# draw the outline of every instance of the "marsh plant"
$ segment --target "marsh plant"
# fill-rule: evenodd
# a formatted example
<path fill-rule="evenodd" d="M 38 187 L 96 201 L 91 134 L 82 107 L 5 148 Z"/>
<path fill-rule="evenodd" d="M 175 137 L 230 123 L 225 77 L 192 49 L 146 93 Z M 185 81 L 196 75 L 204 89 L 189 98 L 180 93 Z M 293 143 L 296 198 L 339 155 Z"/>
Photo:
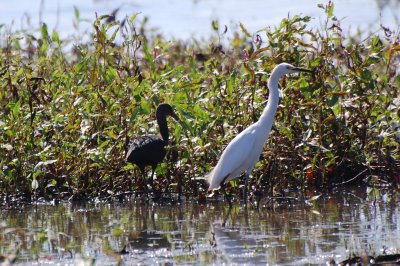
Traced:
<path fill-rule="evenodd" d="M 109 197 L 123 193 L 143 190 L 140 172 L 135 166 L 126 163 L 125 156 L 130 139 L 148 132 L 158 133 L 153 114 L 157 105 L 164 102 L 171 104 L 183 122 L 172 126 L 172 141 L 167 158 L 157 169 L 155 187 L 160 191 L 182 192 L 188 196 L 200 197 L 206 193 L 207 185 L 203 177 L 213 168 L 223 149 L 234 136 L 259 118 L 268 97 L 266 80 L 274 66 L 282 61 L 314 70 L 314 74 L 283 78 L 280 83 L 282 98 L 272 132 L 250 181 L 253 190 L 265 195 L 285 192 L 284 188 L 295 188 L 297 192 L 323 191 L 337 186 L 366 183 L 372 187 L 399 188 L 400 177 L 399 132 L 400 81 L 399 66 L 400 42 L 399 33 L 384 27 L 378 32 L 345 34 L 333 13 L 333 3 L 329 3 L 320 10 L 326 18 L 324 26 L 319 29 L 308 28 L 309 16 L 299 16 L 283 19 L 278 27 L 267 27 L 251 34 L 241 23 L 239 31 L 228 36 L 229 30 L 214 20 L 211 24 L 216 33 L 207 41 L 168 41 L 161 35 L 147 30 L 146 19 L 140 20 L 137 15 L 118 20 L 110 16 L 99 16 L 93 23 L 92 30 L 61 40 L 57 31 L 50 32 L 45 23 L 37 30 L 31 29 L 12 31 L 5 25 L 1 25 L 0 62 L 0 191 L 3 203 L 16 199 L 29 199 L 33 196 L 49 199 Z M 243 179 L 230 182 L 230 193 L 240 193 Z M 79 26 L 79 11 L 76 12 L 76 22 Z"/>

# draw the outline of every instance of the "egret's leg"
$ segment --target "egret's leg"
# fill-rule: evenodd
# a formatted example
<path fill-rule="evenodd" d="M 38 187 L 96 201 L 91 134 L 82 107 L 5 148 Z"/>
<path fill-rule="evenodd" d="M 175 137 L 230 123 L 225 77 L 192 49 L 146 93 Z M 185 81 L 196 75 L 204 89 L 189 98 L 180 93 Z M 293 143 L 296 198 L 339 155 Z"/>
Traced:
<path fill-rule="evenodd" d="M 244 202 L 247 207 L 247 198 L 248 188 L 248 184 L 250 176 L 250 172 L 246 172 L 245 182 L 244 191 Z"/>
<path fill-rule="evenodd" d="M 221 189 L 225 197 L 228 202 L 230 208 L 232 208 L 232 204 L 229 196 L 226 192 L 225 189 L 225 182 L 229 175 L 227 175 L 222 181 L 220 187 L 221 185 Z"/>
<path fill-rule="evenodd" d="M 232 208 L 232 205 L 230 197 L 226 192 L 225 189 L 225 184 L 221 184 L 221 189 L 225 197 L 228 202 L 229 206 L 229 208 Z"/>

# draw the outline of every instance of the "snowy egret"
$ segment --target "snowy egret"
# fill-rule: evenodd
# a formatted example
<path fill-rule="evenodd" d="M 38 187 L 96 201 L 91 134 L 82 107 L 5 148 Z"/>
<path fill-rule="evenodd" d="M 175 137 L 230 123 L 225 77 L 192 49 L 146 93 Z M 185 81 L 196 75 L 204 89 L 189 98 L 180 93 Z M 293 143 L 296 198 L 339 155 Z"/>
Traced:
<path fill-rule="evenodd" d="M 167 116 L 172 116 L 177 122 L 179 119 L 169 104 L 160 104 L 157 108 L 156 113 L 156 117 L 160 132 L 161 136 L 153 135 L 148 135 L 139 137 L 133 141 L 127 153 L 126 158 L 128 162 L 135 164 L 138 166 L 145 180 L 145 166 L 152 166 L 152 171 L 150 180 L 150 184 L 153 190 L 153 177 L 155 170 L 157 166 L 164 158 L 166 154 L 166 151 L 165 147 L 168 143 L 169 137 L 169 132 L 167 124 Z M 147 185 L 145 185 L 145 189 L 147 192 Z"/>
<path fill-rule="evenodd" d="M 235 137 L 228 145 L 223 152 L 217 164 L 208 176 L 209 190 L 221 188 L 230 206 L 231 202 L 224 188 L 224 184 L 235 178 L 245 171 L 245 180 L 244 195 L 245 203 L 247 203 L 247 188 L 250 174 L 259 158 L 266 140 L 271 129 L 276 111 L 279 103 L 279 94 L 278 81 L 282 75 L 298 72 L 307 72 L 312 73 L 312 71 L 302 68 L 295 67 L 287 63 L 281 63 L 274 68 L 268 81 L 268 85 L 269 93 L 268 102 L 259 120 L 247 128 Z"/>

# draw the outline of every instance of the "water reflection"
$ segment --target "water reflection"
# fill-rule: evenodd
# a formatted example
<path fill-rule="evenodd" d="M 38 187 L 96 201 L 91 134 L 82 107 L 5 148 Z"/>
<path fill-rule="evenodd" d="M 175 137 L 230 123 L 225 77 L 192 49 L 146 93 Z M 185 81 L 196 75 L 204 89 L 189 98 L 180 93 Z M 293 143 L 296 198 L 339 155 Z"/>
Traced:
<path fill-rule="evenodd" d="M 263 206 L 258 210 L 236 205 L 230 212 L 225 204 L 216 202 L 203 205 L 187 203 L 175 206 L 152 206 L 140 201 L 126 202 L 122 204 L 68 204 L 56 206 L 41 205 L 21 210 L 9 210 L 1 212 L 0 237 L 0 253 L 11 258 L 18 249 L 17 265 L 33 265 L 49 263 L 77 263 L 101 265 L 136 264 L 241 264 L 245 263 L 256 264 L 292 265 L 305 264 L 324 264 L 332 260 L 337 262 L 345 260 L 351 254 L 360 254 L 376 255 L 384 253 L 399 253 L 400 243 L 400 218 L 397 196 L 389 195 L 379 199 L 370 199 L 365 191 L 336 192 L 333 196 L 324 196 L 308 204 L 302 202 L 290 203 L 278 203 L 273 206 Z"/>

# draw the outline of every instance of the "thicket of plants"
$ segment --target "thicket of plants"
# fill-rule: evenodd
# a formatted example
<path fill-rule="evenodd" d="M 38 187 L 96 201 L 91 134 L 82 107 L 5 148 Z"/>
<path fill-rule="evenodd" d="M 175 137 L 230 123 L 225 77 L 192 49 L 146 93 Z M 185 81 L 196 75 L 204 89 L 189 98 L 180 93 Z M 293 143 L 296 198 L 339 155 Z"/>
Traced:
<path fill-rule="evenodd" d="M 292 187 L 304 192 L 325 190 L 337 186 L 367 182 L 370 186 L 399 188 L 400 177 L 399 132 L 398 128 L 400 99 L 399 92 L 400 85 L 399 62 L 400 42 L 399 33 L 383 27 L 381 31 L 368 35 L 354 34 L 350 36 L 343 31 L 333 13 L 333 3 L 321 7 L 326 17 L 326 25 L 320 29 L 307 27 L 310 17 L 298 16 L 282 20 L 279 27 L 267 27 L 256 33 L 249 33 L 243 24 L 231 39 L 225 34 L 226 28 L 213 21 L 215 36 L 208 41 L 168 41 L 161 36 L 147 31 L 145 22 L 138 19 L 136 15 L 116 22 L 111 16 L 101 16 L 93 22 L 93 31 L 75 39 L 61 39 L 56 31 L 50 32 L 44 23 L 39 30 L 9 31 L 5 25 L 1 26 L 0 69 L 0 191 L 2 202 L 31 197 L 33 193 L 46 199 L 75 197 L 80 198 L 104 197 L 144 189 L 137 167 L 126 164 L 125 155 L 130 140 L 136 136 L 158 131 L 154 114 L 157 104 L 164 102 L 170 103 L 181 118 L 181 124 L 170 121 L 172 141 L 168 157 L 157 169 L 156 187 L 163 191 L 180 191 L 190 196 L 203 195 L 207 189 L 206 181 L 201 178 L 213 168 L 223 149 L 236 134 L 259 118 L 268 97 L 266 82 L 270 72 L 277 63 L 285 62 L 315 70 L 313 75 L 302 74 L 282 78 L 280 82 L 283 96 L 272 131 L 250 183 L 254 190 L 266 193 L 279 193 L 283 188 Z M 239 193 L 243 180 L 231 181 L 231 193 Z M 79 23 L 79 11 L 75 16 Z"/>

